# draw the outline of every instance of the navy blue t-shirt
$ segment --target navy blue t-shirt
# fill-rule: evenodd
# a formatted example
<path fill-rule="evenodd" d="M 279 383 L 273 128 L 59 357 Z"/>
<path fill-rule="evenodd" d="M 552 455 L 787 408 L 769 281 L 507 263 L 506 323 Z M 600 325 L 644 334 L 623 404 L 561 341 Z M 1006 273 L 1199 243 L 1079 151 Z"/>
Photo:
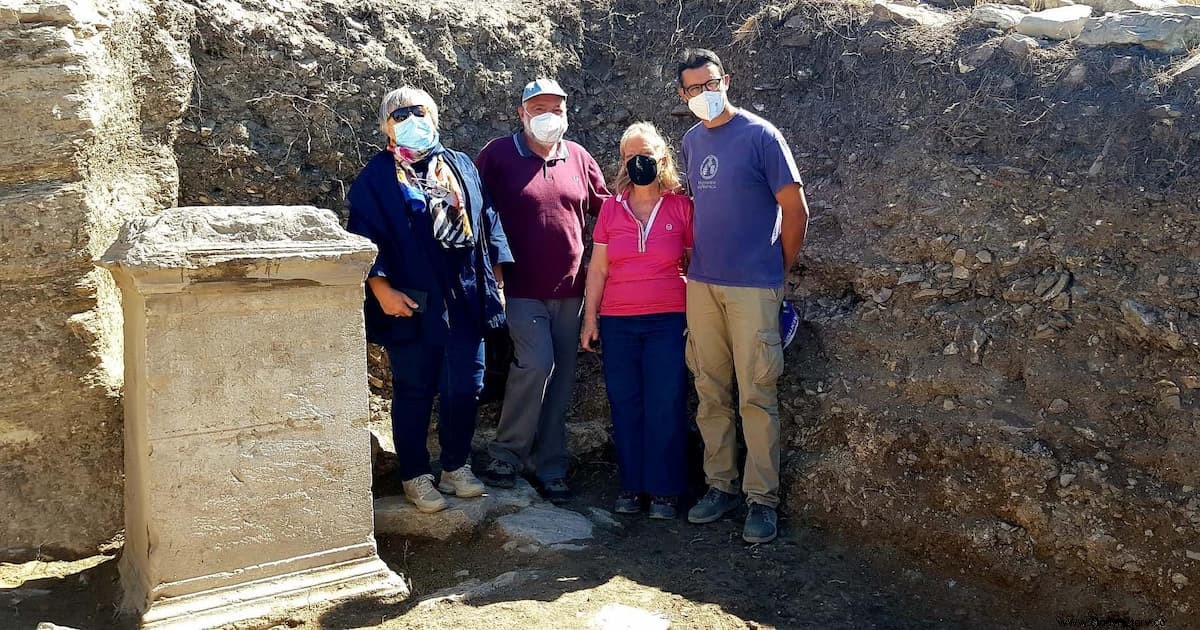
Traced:
<path fill-rule="evenodd" d="M 694 202 L 694 250 L 688 273 L 690 279 L 717 285 L 781 289 L 784 283 L 783 254 L 780 239 L 782 213 L 774 195 L 787 185 L 802 182 L 791 152 L 783 136 L 771 123 L 749 112 L 738 110 L 727 123 L 711 129 L 698 123 L 684 135 L 682 155 L 686 166 L 686 175 Z"/>

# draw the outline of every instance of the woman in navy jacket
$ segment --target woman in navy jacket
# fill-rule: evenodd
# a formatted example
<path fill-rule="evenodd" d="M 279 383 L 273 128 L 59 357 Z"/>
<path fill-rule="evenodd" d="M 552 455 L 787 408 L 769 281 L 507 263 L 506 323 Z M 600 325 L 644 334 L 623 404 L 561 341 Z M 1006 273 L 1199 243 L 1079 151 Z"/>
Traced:
<path fill-rule="evenodd" d="M 364 310 L 368 340 L 387 348 L 393 378 L 392 425 L 404 493 L 421 511 L 436 512 L 447 505 L 440 491 L 463 497 L 480 497 L 485 487 L 472 475 L 469 458 L 484 370 L 483 335 L 489 330 L 505 326 L 501 264 L 512 261 L 505 234 L 470 157 L 441 146 L 437 129 L 437 108 L 431 97 L 421 89 L 404 87 L 385 94 L 379 109 L 380 130 L 388 136 L 389 146 L 368 162 L 350 189 L 348 230 L 373 240 L 380 251 L 368 276 Z M 426 440 L 434 395 L 440 393 L 439 433 L 442 475 L 435 489 Z"/>

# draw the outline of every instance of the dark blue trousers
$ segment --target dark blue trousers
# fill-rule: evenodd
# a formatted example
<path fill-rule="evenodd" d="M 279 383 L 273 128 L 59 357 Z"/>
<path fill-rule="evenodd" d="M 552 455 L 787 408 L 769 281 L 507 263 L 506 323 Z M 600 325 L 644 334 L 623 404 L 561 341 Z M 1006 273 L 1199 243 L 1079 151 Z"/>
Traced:
<path fill-rule="evenodd" d="M 601 316 L 599 324 L 603 353 L 603 368 L 612 417 L 614 441 L 623 491 L 663 496 L 677 496 L 684 492 L 686 484 L 686 404 L 687 382 L 685 360 L 685 337 L 686 319 L 684 313 L 665 313 L 637 316 Z"/>
<path fill-rule="evenodd" d="M 441 451 L 440 462 L 443 471 L 455 470 L 468 462 L 478 409 L 478 397 L 482 389 L 484 369 L 484 348 L 481 336 L 476 332 L 464 333 L 452 329 L 446 345 L 429 344 L 420 339 L 387 346 L 393 379 L 392 422 L 400 475 L 405 481 L 431 472 L 430 457 L 426 443 L 434 396 L 440 395 L 438 429 Z"/>

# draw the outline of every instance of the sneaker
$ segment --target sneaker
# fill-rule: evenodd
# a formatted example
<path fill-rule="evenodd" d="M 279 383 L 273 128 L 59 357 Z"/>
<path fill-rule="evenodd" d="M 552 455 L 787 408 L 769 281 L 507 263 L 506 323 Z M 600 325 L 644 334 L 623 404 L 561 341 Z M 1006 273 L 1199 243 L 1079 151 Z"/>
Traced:
<path fill-rule="evenodd" d="M 614 512 L 621 514 L 638 514 L 641 510 L 641 502 L 638 494 L 630 492 L 622 492 L 617 498 L 614 507 Z"/>
<path fill-rule="evenodd" d="M 511 488 L 515 487 L 516 479 L 516 472 L 513 466 L 506 462 L 496 459 L 492 459 L 484 470 L 479 474 L 479 478 L 484 483 L 491 486 L 499 488 Z"/>
<path fill-rule="evenodd" d="M 572 499 L 573 494 L 564 478 L 559 478 L 544 483 L 542 488 L 545 498 L 554 504 L 560 504 L 568 502 Z"/>
<path fill-rule="evenodd" d="M 470 464 L 466 464 L 455 470 L 447 472 L 443 471 L 439 480 L 438 488 L 441 492 L 454 495 L 461 498 L 472 498 L 482 496 L 485 491 L 485 485 L 473 474 Z"/>
<path fill-rule="evenodd" d="M 770 507 L 751 502 L 743 530 L 743 537 L 746 542 L 755 543 L 765 543 L 774 540 L 777 535 L 777 517 L 776 510 Z"/>
<path fill-rule="evenodd" d="M 677 501 L 676 497 L 670 496 L 652 496 L 649 511 L 649 518 L 653 519 L 668 520 L 674 520 L 677 516 Z"/>
<path fill-rule="evenodd" d="M 688 514 L 688 521 L 697 524 L 709 523 L 718 520 L 726 513 L 738 507 L 740 503 L 738 495 L 724 492 L 714 488 L 710 487 L 704 496 L 690 510 Z"/>
<path fill-rule="evenodd" d="M 426 513 L 431 513 L 441 511 L 447 507 L 447 502 L 440 492 L 435 488 L 432 474 L 425 474 L 402 482 L 403 490 L 406 498 L 416 506 L 419 511 Z"/>

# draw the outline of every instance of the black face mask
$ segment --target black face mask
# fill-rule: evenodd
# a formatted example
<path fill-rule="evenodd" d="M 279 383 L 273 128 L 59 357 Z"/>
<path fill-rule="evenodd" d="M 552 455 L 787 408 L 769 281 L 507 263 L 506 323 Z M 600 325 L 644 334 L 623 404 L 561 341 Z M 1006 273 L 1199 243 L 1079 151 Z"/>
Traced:
<path fill-rule="evenodd" d="M 658 161 L 652 158 L 644 155 L 635 155 L 629 159 L 626 163 L 627 172 L 633 184 L 642 186 L 651 184 L 658 178 Z"/>

